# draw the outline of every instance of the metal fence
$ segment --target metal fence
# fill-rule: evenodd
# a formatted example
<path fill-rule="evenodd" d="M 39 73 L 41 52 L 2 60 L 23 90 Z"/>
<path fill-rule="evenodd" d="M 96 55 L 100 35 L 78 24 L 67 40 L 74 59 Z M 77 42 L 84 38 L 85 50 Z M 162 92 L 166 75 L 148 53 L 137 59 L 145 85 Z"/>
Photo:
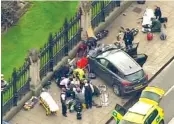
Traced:
<path fill-rule="evenodd" d="M 66 18 L 63 26 L 58 33 L 56 33 L 54 37 L 50 34 L 48 41 L 44 46 L 44 47 L 40 49 L 40 60 L 41 64 L 40 73 L 40 77 L 43 78 L 49 71 L 53 71 L 53 67 L 65 56 L 69 54 L 68 53 L 81 39 L 81 13 L 82 15 L 81 9 L 68 21 Z M 17 103 L 30 89 L 30 85 L 29 68 L 30 64 L 27 60 L 22 67 L 18 70 L 14 69 L 12 75 L 11 79 L 8 80 L 8 86 L 2 91 L 1 92 L 1 101 L 2 115 L 4 116 L 12 107 L 17 105 Z"/>
<path fill-rule="evenodd" d="M 92 10 L 91 23 L 93 28 L 97 27 L 101 22 L 105 22 L 105 19 L 115 8 L 116 7 L 120 6 L 120 0 L 112 1 L 113 0 L 109 0 L 105 1 L 93 1 L 92 4 Z"/>
<path fill-rule="evenodd" d="M 50 34 L 48 41 L 44 46 L 44 47 L 40 49 L 40 60 L 41 64 L 40 73 L 41 80 L 48 72 L 53 71 L 53 67 L 65 56 L 69 54 L 68 53 L 81 39 L 81 16 L 82 12 L 81 9 L 75 14 L 76 15 L 69 20 L 69 22 L 66 18 L 63 27 L 61 28 L 59 32 L 54 35 L 56 36 L 52 36 L 52 34 Z"/>
<path fill-rule="evenodd" d="M 17 102 L 30 90 L 30 86 L 29 81 L 30 83 L 29 70 L 29 66 L 30 64 L 27 60 L 22 67 L 17 70 L 14 68 L 11 79 L 9 79 L 8 84 L 9 85 L 2 90 L 4 91 L 1 91 L 1 103 L 2 115 L 4 116 L 13 106 L 17 106 Z"/>

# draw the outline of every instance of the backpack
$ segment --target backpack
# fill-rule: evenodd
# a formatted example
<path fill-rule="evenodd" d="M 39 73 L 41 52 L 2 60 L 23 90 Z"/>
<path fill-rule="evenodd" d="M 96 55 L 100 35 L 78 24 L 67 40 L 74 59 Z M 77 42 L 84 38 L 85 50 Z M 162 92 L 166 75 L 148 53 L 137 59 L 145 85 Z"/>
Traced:
<path fill-rule="evenodd" d="M 153 34 L 149 32 L 147 34 L 147 40 L 150 41 L 153 39 Z"/>
<path fill-rule="evenodd" d="M 94 85 L 93 87 L 94 89 L 94 94 L 95 96 L 99 96 L 100 94 L 100 90 L 98 89 L 99 88 Z"/>
<path fill-rule="evenodd" d="M 140 0 L 136 2 L 139 4 L 145 4 L 146 1 L 144 0 Z"/>
<path fill-rule="evenodd" d="M 161 32 L 160 37 L 161 40 L 166 40 L 167 36 L 164 32 Z"/>
<path fill-rule="evenodd" d="M 167 22 L 168 22 L 168 18 L 167 17 L 163 17 L 158 20 L 162 23 Z"/>
<path fill-rule="evenodd" d="M 77 119 L 77 120 L 81 120 L 82 118 L 82 114 L 79 112 L 78 111 L 76 115 Z"/>

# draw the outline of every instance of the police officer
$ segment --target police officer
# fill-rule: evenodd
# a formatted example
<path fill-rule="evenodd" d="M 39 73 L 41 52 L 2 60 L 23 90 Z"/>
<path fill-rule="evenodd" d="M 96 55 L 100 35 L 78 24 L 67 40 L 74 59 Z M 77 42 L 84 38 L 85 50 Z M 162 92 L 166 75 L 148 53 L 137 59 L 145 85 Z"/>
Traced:
<path fill-rule="evenodd" d="M 156 18 L 156 19 L 160 20 L 162 16 L 162 13 L 160 7 L 156 6 L 154 14 L 155 14 Z"/>
<path fill-rule="evenodd" d="M 62 88 L 62 91 L 60 96 L 61 100 L 62 108 L 62 115 L 66 117 L 68 116 L 66 115 L 67 113 L 66 99 L 66 89 L 64 88 Z"/>
<path fill-rule="evenodd" d="M 134 35 L 133 34 L 130 30 L 130 29 L 127 28 L 125 32 L 123 40 L 125 41 L 125 45 L 127 49 L 131 47 L 134 39 Z"/>
<path fill-rule="evenodd" d="M 125 43 L 126 48 L 128 48 L 129 44 L 129 38 L 128 40 L 129 34 L 129 29 L 126 29 L 124 33 L 124 35 L 123 39 Z"/>
<path fill-rule="evenodd" d="M 87 108 L 92 108 L 92 94 L 93 92 L 91 87 L 88 81 L 86 80 L 84 81 L 85 85 L 82 90 L 83 94 L 84 92 L 85 100 L 86 108 L 89 109 Z"/>
<path fill-rule="evenodd" d="M 134 37 L 133 32 L 129 30 L 128 36 L 129 42 L 129 46 L 130 48 L 133 44 Z"/>

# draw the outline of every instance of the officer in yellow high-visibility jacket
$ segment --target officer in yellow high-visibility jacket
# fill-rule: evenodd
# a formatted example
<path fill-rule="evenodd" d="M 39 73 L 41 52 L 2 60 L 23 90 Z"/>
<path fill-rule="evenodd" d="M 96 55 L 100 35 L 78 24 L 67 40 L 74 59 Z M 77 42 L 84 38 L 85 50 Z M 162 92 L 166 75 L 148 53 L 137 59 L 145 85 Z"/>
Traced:
<path fill-rule="evenodd" d="M 73 72 L 74 77 L 77 77 L 78 76 L 80 80 L 83 80 L 85 77 L 85 73 L 83 69 L 77 68 L 78 69 L 74 69 Z"/>

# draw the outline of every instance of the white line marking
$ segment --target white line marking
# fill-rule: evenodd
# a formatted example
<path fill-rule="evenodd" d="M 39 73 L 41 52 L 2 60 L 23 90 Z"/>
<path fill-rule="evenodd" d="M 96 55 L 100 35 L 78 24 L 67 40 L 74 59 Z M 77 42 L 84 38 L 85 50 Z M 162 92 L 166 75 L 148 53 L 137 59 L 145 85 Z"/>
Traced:
<path fill-rule="evenodd" d="M 174 117 L 173 117 L 168 124 L 174 124 Z"/>
<path fill-rule="evenodd" d="M 174 84 L 165 94 L 164 96 L 168 95 L 172 90 L 173 88 L 174 90 Z"/>

